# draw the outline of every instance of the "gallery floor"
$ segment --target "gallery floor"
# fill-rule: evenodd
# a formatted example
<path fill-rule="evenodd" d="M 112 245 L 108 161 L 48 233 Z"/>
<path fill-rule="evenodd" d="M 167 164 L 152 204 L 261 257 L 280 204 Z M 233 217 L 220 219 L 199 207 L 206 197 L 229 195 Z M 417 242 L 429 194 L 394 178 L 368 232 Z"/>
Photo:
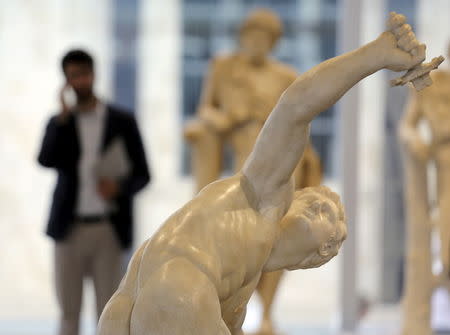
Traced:
<path fill-rule="evenodd" d="M 396 335 L 398 327 L 398 320 L 395 315 L 398 315 L 398 308 L 385 306 L 376 308 L 370 313 L 367 319 L 361 325 L 359 330 L 351 335 Z M 54 320 L 42 320 L 36 321 L 18 320 L 16 321 L 4 321 L 0 322 L 0 333 L 3 335 L 50 335 L 55 333 L 56 325 Z M 293 320 L 285 321 L 278 318 L 279 329 L 283 335 L 298 335 L 302 334 L 313 335 L 341 335 L 331 323 L 326 324 L 314 323 L 298 323 Z M 93 319 L 85 318 L 82 323 L 82 335 L 94 335 L 95 331 Z M 246 328 L 252 330 L 257 318 L 253 314 L 251 309 L 247 321 Z M 297 308 L 300 314 L 301 308 Z"/>

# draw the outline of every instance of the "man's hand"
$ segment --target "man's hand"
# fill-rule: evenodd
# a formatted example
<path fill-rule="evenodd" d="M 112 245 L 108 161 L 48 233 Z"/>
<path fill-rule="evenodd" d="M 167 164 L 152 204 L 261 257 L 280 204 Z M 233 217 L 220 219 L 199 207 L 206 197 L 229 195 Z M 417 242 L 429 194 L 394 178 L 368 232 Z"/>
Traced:
<path fill-rule="evenodd" d="M 118 195 L 119 191 L 119 185 L 116 180 L 106 179 L 100 179 L 100 180 L 97 185 L 97 191 L 100 196 L 105 200 L 109 201 L 113 199 Z"/>
<path fill-rule="evenodd" d="M 66 93 L 71 89 L 70 85 L 66 82 L 62 89 L 60 91 L 59 95 L 60 105 L 61 111 L 59 115 L 58 114 L 59 121 L 63 122 L 66 121 L 70 113 L 70 109 L 65 99 L 65 97 Z"/>
<path fill-rule="evenodd" d="M 383 59 L 386 68 L 397 72 L 411 69 L 425 60 L 425 52 L 426 46 L 418 42 L 410 25 L 406 24 L 406 20 L 405 16 L 392 12 L 388 20 L 388 31 L 381 34 L 377 41 L 381 49 Z"/>

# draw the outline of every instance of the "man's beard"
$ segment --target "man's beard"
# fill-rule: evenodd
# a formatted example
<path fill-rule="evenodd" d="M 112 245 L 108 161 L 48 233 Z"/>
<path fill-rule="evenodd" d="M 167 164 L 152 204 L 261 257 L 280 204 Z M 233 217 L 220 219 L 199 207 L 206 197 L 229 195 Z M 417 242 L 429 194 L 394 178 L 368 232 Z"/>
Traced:
<path fill-rule="evenodd" d="M 81 90 L 76 92 L 77 98 L 77 102 L 80 104 L 86 103 L 90 101 L 93 97 L 93 93 L 92 90 L 88 89 L 90 90 Z"/>

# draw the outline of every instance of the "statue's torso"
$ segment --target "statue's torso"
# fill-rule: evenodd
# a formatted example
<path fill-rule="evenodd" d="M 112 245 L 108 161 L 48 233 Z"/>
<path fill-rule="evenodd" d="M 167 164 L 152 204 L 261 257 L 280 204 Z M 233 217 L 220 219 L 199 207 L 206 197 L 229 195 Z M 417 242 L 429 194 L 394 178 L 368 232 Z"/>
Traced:
<path fill-rule="evenodd" d="M 238 126 L 241 122 L 252 121 L 264 123 L 282 93 L 295 79 L 296 75 L 295 71 L 287 66 L 270 59 L 269 58 L 263 66 L 255 66 L 250 64 L 237 54 L 217 60 L 216 65 L 219 78 L 217 90 L 217 95 L 219 108 L 230 115 Z"/>
<path fill-rule="evenodd" d="M 297 75 L 294 69 L 268 58 L 262 66 L 250 65 L 239 53 L 225 57 L 219 57 L 214 61 L 216 80 L 215 93 L 217 106 L 221 112 L 226 114 L 231 121 L 231 125 L 226 135 L 235 152 L 235 173 L 239 170 L 250 153 L 262 127 L 283 92 L 295 79 Z"/>
<path fill-rule="evenodd" d="M 276 234 L 276 224 L 265 221 L 253 207 L 242 185 L 242 174 L 213 183 L 203 189 L 199 195 L 169 218 L 157 233 L 148 241 L 139 272 L 140 282 L 143 282 L 162 265 L 177 257 L 185 258 L 209 277 L 216 287 L 223 309 L 228 310 L 232 305 L 234 309 L 248 301 L 263 267 L 269 257 Z"/>
<path fill-rule="evenodd" d="M 419 106 L 423 111 L 424 118 L 428 122 L 431 132 L 433 144 L 438 151 L 440 146 L 450 147 L 450 73 L 445 71 L 438 71 L 433 74 L 434 84 L 419 93 L 418 98 Z"/>

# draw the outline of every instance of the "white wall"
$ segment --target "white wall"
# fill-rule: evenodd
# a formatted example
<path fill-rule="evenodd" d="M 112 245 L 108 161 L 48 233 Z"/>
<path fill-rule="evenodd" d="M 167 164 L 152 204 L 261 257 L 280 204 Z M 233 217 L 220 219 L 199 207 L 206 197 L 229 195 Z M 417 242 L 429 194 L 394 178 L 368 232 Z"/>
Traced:
<path fill-rule="evenodd" d="M 381 270 L 381 255 L 380 248 L 382 248 L 381 234 L 383 225 L 383 174 L 384 166 L 383 157 L 384 137 L 385 90 L 388 85 L 384 70 L 365 79 L 360 86 L 359 117 L 359 158 L 358 162 L 359 168 L 359 205 L 357 219 L 358 231 L 357 235 L 358 255 L 357 259 L 358 265 L 358 289 L 361 294 L 366 295 L 372 300 L 377 300 L 380 294 Z M 385 28 L 388 15 L 384 0 L 376 1 L 364 0 L 362 4 L 361 23 L 361 44 L 371 41 L 377 37 Z"/>
<path fill-rule="evenodd" d="M 449 19 L 450 11 L 450 1 L 446 0 L 418 0 L 417 11 L 417 33 L 419 41 L 426 41 L 427 47 L 427 60 L 440 55 L 447 57 L 447 50 L 450 43 L 450 23 Z M 443 66 L 447 66 L 445 63 Z"/>
<path fill-rule="evenodd" d="M 164 221 L 173 212 L 192 197 L 193 191 L 190 181 L 182 178 L 180 173 L 181 165 L 181 133 L 182 129 L 180 108 L 181 76 L 181 37 L 182 22 L 181 11 L 181 0 L 166 0 L 164 1 L 143 1 L 141 10 L 138 37 L 138 61 L 140 70 L 138 74 L 138 102 L 137 106 L 139 124 L 149 156 L 153 177 L 151 185 L 139 195 L 137 206 L 137 214 L 138 226 L 136 230 L 136 241 L 137 245 L 149 237 Z"/>
<path fill-rule="evenodd" d="M 91 51 L 97 60 L 98 92 L 104 96 L 109 96 L 111 87 L 110 24 L 110 0 L 84 0 L 70 1 L 48 0 L 33 1 L 21 0 L 0 0 L 0 39 L 1 43 L 0 62 L 0 158 L 0 243 L 1 247 L 0 260 L 0 319 L 14 319 L 47 318 L 55 314 L 51 269 L 52 245 L 43 233 L 46 222 L 52 188 L 55 180 L 52 172 L 38 167 L 36 157 L 47 118 L 58 109 L 57 94 L 63 83 L 59 62 L 64 52 L 71 47 L 82 47 Z"/>

